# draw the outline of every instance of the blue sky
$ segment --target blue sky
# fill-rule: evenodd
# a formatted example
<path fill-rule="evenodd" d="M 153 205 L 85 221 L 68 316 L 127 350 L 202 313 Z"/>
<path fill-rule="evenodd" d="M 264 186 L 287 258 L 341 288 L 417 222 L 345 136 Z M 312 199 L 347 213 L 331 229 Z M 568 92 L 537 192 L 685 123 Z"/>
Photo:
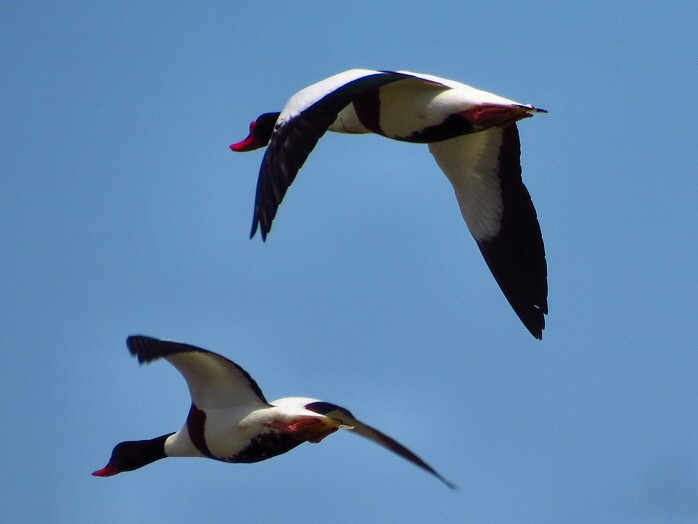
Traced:
<path fill-rule="evenodd" d="M 289 2 L 259 7 L 249 2 L 4 2 L 0 8 L 1 105 L 0 275 L 2 436 L 0 503 L 12 522 L 298 522 L 627 522 L 695 522 L 698 518 L 698 278 L 698 194 L 695 91 L 698 8 L 694 2 L 637 2 L 631 7 L 605 2 L 363 2 Z M 538 210 L 549 264 L 550 312 L 543 342 L 535 341 L 522 326 L 495 284 L 463 223 L 450 186 L 425 148 L 372 136 L 325 136 L 286 197 L 268 240 L 248 239 L 260 153 L 232 154 L 227 145 L 245 137 L 250 120 L 265 111 L 278 111 L 296 90 L 351 67 L 412 70 L 440 75 L 550 110 L 520 124 L 524 178 Z M 454 493 L 414 466 L 347 431 L 256 465 L 231 465 L 195 459 L 170 459 L 108 479 L 92 478 L 118 441 L 149 438 L 180 428 L 190 403 L 180 375 L 164 361 L 140 368 L 124 347 L 126 335 L 138 333 L 192 343 L 222 353 L 247 369 L 270 398 L 301 394 L 337 403 L 406 444 L 462 489 Z"/>

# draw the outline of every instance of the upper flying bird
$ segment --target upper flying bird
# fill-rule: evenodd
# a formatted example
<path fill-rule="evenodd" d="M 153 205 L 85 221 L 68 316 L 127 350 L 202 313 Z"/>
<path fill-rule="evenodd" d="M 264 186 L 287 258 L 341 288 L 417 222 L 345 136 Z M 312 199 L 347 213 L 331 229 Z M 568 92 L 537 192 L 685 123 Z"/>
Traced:
<path fill-rule="evenodd" d="M 523 104 L 453 81 L 430 75 L 401 71 L 382 71 L 358 69 L 340 73 L 308 87 L 293 95 L 280 113 L 265 113 L 251 123 L 249 137 L 230 146 L 233 151 L 244 152 L 267 146 L 258 178 L 251 238 L 259 228 L 265 239 L 285 193 L 316 143 L 327 130 L 344 133 L 376 133 L 395 140 L 428 144 L 431 153 L 452 184 L 464 219 L 497 282 L 516 313 L 534 337 L 541 340 L 547 312 L 547 270 L 543 240 L 535 209 L 521 177 L 519 133 L 515 122 L 546 110 Z"/>
<path fill-rule="evenodd" d="M 258 462 L 285 453 L 306 441 L 316 443 L 339 429 L 349 429 L 387 448 L 435 476 L 451 488 L 455 486 L 403 445 L 376 429 L 359 421 L 346 409 L 330 403 L 304 397 L 287 397 L 268 403 L 255 381 L 244 369 L 221 355 L 191 345 L 141 336 L 129 336 L 126 343 L 132 355 L 137 356 L 140 364 L 163 358 L 172 364 L 184 377 L 189 388 L 192 404 L 183 428 L 175 433 L 169 433 L 150 440 L 120 442 L 115 446 L 108 464 L 100 470 L 93 472 L 95 476 L 110 476 L 125 471 L 132 471 L 164 457 L 206 457 L 230 463 L 249 463 Z"/>

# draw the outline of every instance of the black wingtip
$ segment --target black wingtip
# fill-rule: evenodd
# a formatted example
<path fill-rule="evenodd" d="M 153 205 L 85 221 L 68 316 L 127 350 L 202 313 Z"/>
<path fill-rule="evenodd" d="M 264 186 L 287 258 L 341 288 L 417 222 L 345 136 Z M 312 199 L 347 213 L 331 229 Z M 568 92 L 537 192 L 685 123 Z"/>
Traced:
<path fill-rule="evenodd" d="M 263 242 L 267 241 L 266 240 L 267 234 L 268 231 L 255 214 L 252 225 L 249 238 L 253 239 L 259 229 L 259 231 Z"/>
<path fill-rule="evenodd" d="M 127 337 L 126 344 L 132 356 L 137 356 L 139 364 L 147 363 L 155 358 L 150 353 L 148 350 L 149 345 L 154 342 L 159 342 L 159 340 L 151 337 L 140 335 L 132 335 Z"/>
<path fill-rule="evenodd" d="M 519 304 L 515 304 L 511 300 L 509 301 L 517 315 L 526 328 L 535 339 L 542 340 L 546 322 L 545 315 L 547 312 L 545 309 L 534 306 L 527 305 L 524 307 Z"/>
<path fill-rule="evenodd" d="M 543 336 L 543 332 L 545 328 L 545 313 L 542 309 L 535 308 L 535 311 L 530 315 L 528 319 L 525 318 L 521 315 L 519 315 L 521 319 L 525 326 L 534 338 L 538 340 L 542 340 Z"/>
<path fill-rule="evenodd" d="M 536 303 L 527 307 L 524 312 L 522 308 L 514 308 L 519 317 L 532 335 L 538 340 L 542 340 L 544 331 L 546 326 L 546 316 L 548 313 L 547 286 L 547 279 L 544 284 L 540 286 L 544 286 L 545 292 L 542 298 Z M 546 268 L 546 279 L 547 277 L 547 266 Z"/>
<path fill-rule="evenodd" d="M 452 482 L 442 477 L 438 477 L 446 486 L 452 490 L 456 491 L 460 490 L 460 487 Z"/>

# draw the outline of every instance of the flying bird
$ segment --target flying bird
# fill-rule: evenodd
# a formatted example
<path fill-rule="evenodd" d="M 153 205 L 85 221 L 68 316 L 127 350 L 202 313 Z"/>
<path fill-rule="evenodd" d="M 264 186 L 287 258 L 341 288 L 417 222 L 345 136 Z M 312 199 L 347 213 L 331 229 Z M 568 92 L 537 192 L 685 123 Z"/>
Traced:
<path fill-rule="evenodd" d="M 269 403 L 253 378 L 242 368 L 223 356 L 192 345 L 142 336 L 130 336 L 127 340 L 128 348 L 141 364 L 163 358 L 172 364 L 185 378 L 191 397 L 191 405 L 184 427 L 175 433 L 170 433 L 148 440 L 121 442 L 114 447 L 108 465 L 92 474 L 103 477 L 134 470 L 166 457 L 204 457 L 231 463 L 254 463 L 285 453 L 305 442 L 317 443 L 339 429 L 348 429 L 392 451 L 435 476 L 450 488 L 456 487 L 405 446 L 378 430 L 358 420 L 345 408 L 315 399 L 300 397 L 287 397 Z"/>
<path fill-rule="evenodd" d="M 343 133 L 375 133 L 395 140 L 427 144 L 437 163 L 453 186 L 462 215 L 486 262 L 507 299 L 523 323 L 535 338 L 541 339 L 547 312 L 547 269 L 544 245 L 535 209 L 521 176 L 519 133 L 516 122 L 545 110 L 513 101 L 457 82 L 430 75 L 401 71 L 384 71 L 356 69 L 338 74 L 303 89 L 291 97 L 281 112 L 264 113 L 251 123 L 249 137 L 230 146 L 233 151 L 242 152 L 267 147 L 258 176 L 251 239 L 259 228 L 264 241 L 284 195 L 315 145 L 327 130 Z"/>

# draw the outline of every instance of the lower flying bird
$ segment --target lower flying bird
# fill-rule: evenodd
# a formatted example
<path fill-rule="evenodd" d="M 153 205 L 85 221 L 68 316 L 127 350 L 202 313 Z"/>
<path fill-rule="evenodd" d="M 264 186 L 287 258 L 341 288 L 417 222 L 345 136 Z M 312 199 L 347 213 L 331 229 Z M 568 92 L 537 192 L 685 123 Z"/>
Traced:
<path fill-rule="evenodd" d="M 547 270 L 543 240 L 535 209 L 521 176 L 519 133 L 515 122 L 546 110 L 523 104 L 453 81 L 429 75 L 400 71 L 383 71 L 356 69 L 338 74 L 305 88 L 292 96 L 281 112 L 265 113 L 251 123 L 249 137 L 229 147 L 236 152 L 248 151 L 267 146 L 258 179 L 251 238 L 259 227 L 263 240 L 270 230 L 279 205 L 297 173 L 318 141 L 327 130 L 344 133 L 375 133 L 395 140 L 428 144 L 431 153 L 452 184 L 464 219 L 494 277 L 517 315 L 534 337 L 541 339 L 547 312 Z"/>
<path fill-rule="evenodd" d="M 132 336 L 127 339 L 128 350 L 143 364 L 163 357 L 180 371 L 188 384 L 192 404 L 183 428 L 175 433 L 170 433 L 148 440 L 122 442 L 115 446 L 108 464 L 92 475 L 103 477 L 137 469 L 165 457 L 205 457 L 232 463 L 254 463 L 285 453 L 305 442 L 317 443 L 339 429 L 348 429 L 387 448 L 435 476 L 452 489 L 456 487 L 410 450 L 382 432 L 358 420 L 346 409 L 330 403 L 303 397 L 288 397 L 269 403 L 252 377 L 238 365 L 220 355 L 191 345 L 141 336 Z"/>

